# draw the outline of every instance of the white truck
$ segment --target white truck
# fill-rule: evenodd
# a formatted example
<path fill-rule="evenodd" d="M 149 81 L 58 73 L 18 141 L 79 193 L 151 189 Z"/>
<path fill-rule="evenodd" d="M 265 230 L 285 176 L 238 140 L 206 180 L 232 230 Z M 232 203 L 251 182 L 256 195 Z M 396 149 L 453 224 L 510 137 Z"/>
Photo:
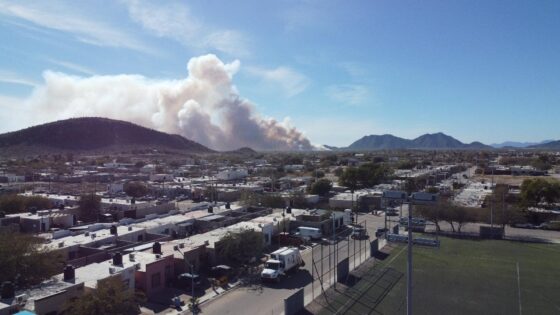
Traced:
<path fill-rule="evenodd" d="M 318 240 L 322 238 L 322 233 L 320 229 L 311 227 L 310 227 L 301 226 L 297 228 L 297 232 L 294 234 L 298 237 L 299 237 L 305 241 L 316 240 Z"/>
<path fill-rule="evenodd" d="M 301 256 L 299 249 L 295 247 L 283 247 L 270 254 L 270 258 L 266 262 L 263 270 L 261 273 L 261 279 L 264 281 L 273 281 L 278 282 L 280 281 L 280 277 L 291 271 L 297 271 L 299 267 L 305 265 Z"/>

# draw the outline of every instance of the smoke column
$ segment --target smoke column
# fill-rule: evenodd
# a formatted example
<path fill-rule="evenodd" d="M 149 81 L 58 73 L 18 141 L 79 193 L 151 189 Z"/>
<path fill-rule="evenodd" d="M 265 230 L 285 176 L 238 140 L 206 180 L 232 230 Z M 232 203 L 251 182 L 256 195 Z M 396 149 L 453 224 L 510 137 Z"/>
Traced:
<path fill-rule="evenodd" d="M 229 64 L 225 64 L 213 54 L 193 58 L 187 63 L 188 75 L 186 79 L 178 80 L 152 80 L 139 75 L 116 75 L 80 77 L 57 72 L 47 71 L 43 74 L 45 83 L 34 90 L 30 98 L 26 99 L 26 105 L 33 110 L 35 123 L 75 117 L 96 116 L 129 121 L 161 131 L 179 134 L 214 149 L 229 150 L 247 146 L 257 149 L 270 150 L 309 150 L 314 148 L 306 137 L 296 129 L 273 119 L 264 118 L 257 113 L 252 104 L 240 96 L 232 82 L 233 75 L 238 71 L 240 64 L 237 60 Z"/>

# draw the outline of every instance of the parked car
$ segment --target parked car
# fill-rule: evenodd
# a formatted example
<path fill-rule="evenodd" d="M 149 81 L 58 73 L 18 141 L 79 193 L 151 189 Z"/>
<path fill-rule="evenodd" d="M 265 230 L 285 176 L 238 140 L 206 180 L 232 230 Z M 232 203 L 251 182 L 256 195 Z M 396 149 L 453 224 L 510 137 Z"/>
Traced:
<path fill-rule="evenodd" d="M 369 239 L 369 236 L 366 229 L 364 227 L 358 226 L 354 226 L 353 229 L 351 237 L 352 239 L 359 240 Z"/>
<path fill-rule="evenodd" d="M 516 223 L 512 225 L 513 227 L 518 228 L 533 229 L 538 228 L 534 225 L 529 223 Z"/>
<path fill-rule="evenodd" d="M 177 282 L 177 286 L 182 289 L 187 290 L 191 290 L 194 284 L 195 289 L 201 285 L 202 281 L 201 282 L 201 278 L 198 274 L 184 273 L 178 276 Z"/>
<path fill-rule="evenodd" d="M 384 233 L 388 231 L 388 229 L 384 228 L 378 228 L 375 233 L 375 236 L 378 238 L 384 234 Z"/>
<path fill-rule="evenodd" d="M 399 215 L 399 211 L 395 208 L 388 208 L 386 211 L 386 215 L 389 216 L 397 216 Z"/>
<path fill-rule="evenodd" d="M 219 265 L 211 268 L 210 271 L 209 276 L 214 279 L 213 280 L 213 284 L 216 286 L 223 286 L 229 283 L 230 280 L 233 276 L 233 270 L 230 266 L 224 265 Z"/>

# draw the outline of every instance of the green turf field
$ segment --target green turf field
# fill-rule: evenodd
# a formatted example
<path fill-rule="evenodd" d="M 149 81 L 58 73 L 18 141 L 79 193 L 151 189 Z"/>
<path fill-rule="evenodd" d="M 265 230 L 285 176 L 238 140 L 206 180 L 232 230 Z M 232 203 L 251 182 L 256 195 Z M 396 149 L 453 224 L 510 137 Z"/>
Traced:
<path fill-rule="evenodd" d="M 560 245 L 539 244 L 489 240 L 479 241 L 441 238 L 441 248 L 414 247 L 413 310 L 415 314 L 560 314 Z M 330 302 L 330 307 L 323 310 L 322 314 L 333 314 L 335 310 L 341 314 L 406 314 L 406 247 L 398 244 L 385 260 L 375 265 L 360 281 L 341 296 Z"/>

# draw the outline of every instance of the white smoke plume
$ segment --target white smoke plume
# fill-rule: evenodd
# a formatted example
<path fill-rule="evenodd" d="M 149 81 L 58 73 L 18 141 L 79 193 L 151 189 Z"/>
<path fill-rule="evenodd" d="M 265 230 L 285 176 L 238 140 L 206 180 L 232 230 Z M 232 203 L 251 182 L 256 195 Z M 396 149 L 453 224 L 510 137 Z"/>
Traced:
<path fill-rule="evenodd" d="M 180 134 L 209 147 L 220 150 L 228 150 L 248 146 L 256 149 L 271 150 L 309 150 L 314 148 L 306 137 L 298 130 L 272 119 L 264 118 L 257 113 L 251 103 L 240 96 L 232 82 L 232 77 L 238 71 L 240 64 L 238 60 L 226 65 L 213 54 L 192 58 L 188 63 L 188 77 L 182 80 L 154 80 L 138 75 L 114 75 L 83 77 L 73 76 L 62 73 L 47 71 L 43 75 L 45 82 L 34 90 L 33 94 L 26 102 L 35 114 L 34 121 L 42 122 L 73 117 L 98 116 L 129 121 L 161 131 Z"/>

